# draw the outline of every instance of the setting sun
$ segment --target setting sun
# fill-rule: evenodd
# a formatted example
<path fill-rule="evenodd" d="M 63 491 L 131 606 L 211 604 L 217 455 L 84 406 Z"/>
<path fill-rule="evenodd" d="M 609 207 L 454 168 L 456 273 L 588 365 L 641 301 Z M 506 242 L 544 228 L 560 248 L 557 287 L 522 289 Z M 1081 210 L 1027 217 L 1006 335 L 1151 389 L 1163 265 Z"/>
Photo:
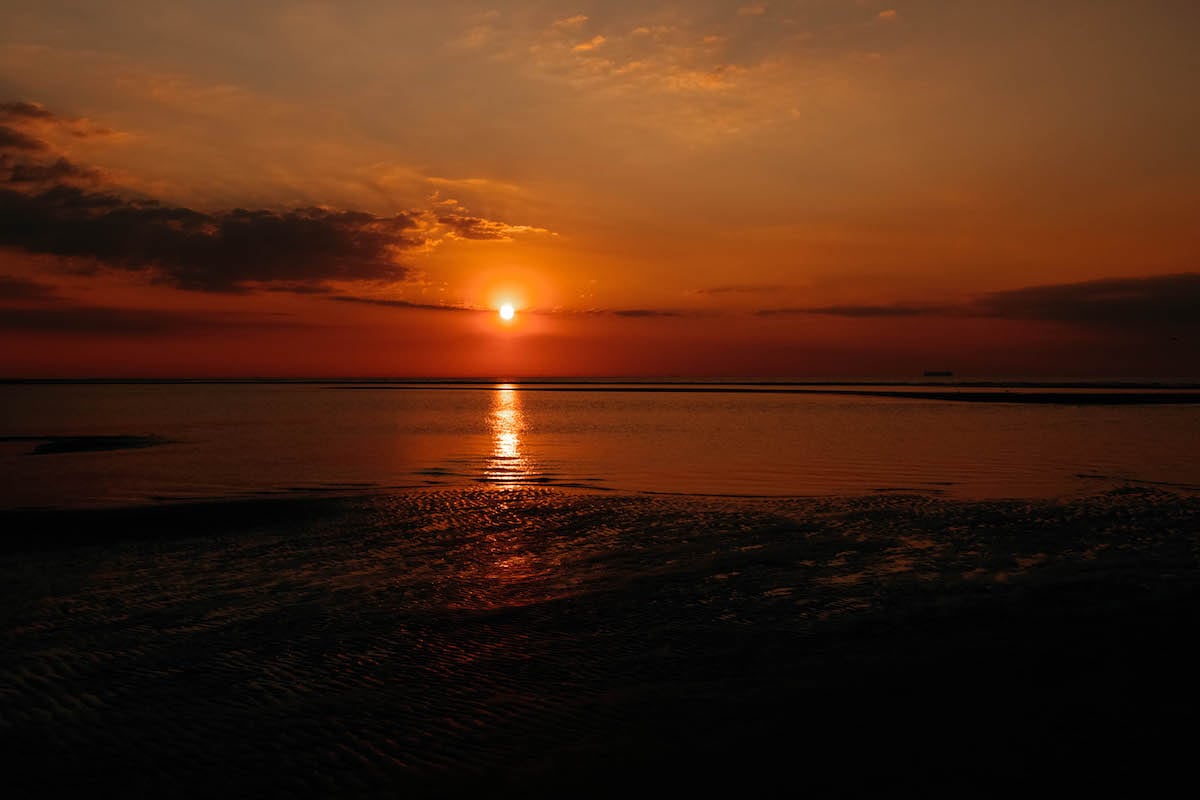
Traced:
<path fill-rule="evenodd" d="M 503 321 L 511 321 L 515 315 L 515 309 L 511 303 L 504 303 L 499 310 L 499 315 Z"/>

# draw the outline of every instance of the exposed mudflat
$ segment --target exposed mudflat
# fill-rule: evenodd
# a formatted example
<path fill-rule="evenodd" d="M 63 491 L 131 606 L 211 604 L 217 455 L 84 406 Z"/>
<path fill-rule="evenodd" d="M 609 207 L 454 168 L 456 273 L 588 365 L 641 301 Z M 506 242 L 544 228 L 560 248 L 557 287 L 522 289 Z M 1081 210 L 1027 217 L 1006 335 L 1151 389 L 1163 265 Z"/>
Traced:
<path fill-rule="evenodd" d="M 44 436 L 0 436 L 0 442 L 26 442 L 35 443 L 28 455 L 46 455 L 148 448 L 167 443 L 165 439 L 155 436 L 133 435 L 48 435 Z"/>
<path fill-rule="evenodd" d="M 0 512 L 0 740 L 7 779 L 24 796 L 62 788 L 153 795 L 371 796 L 469 794 L 627 795 L 653 781 L 702 792 L 729 790 L 749 796 L 778 785 L 789 794 L 904 787 L 981 794 L 1053 784 L 1077 788 L 1127 783 L 1144 788 L 1188 767 L 1199 700 L 1192 643 L 1200 618 L 1200 499 L 1151 490 L 1125 490 L 1067 502 L 954 502 L 918 496 L 776 500 L 621 496 L 538 488 L 409 491 L 358 498 L 204 504 L 124 510 Z"/>

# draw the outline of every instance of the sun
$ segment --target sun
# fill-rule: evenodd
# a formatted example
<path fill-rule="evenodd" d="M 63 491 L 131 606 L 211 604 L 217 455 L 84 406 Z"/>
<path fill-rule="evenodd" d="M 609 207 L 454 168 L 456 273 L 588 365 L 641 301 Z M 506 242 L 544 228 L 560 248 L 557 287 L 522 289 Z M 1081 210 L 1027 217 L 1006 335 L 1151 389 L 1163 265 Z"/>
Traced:
<path fill-rule="evenodd" d="M 515 315 L 515 309 L 511 303 L 505 303 L 499 307 L 499 315 L 502 320 L 507 321 L 513 320 Z"/>

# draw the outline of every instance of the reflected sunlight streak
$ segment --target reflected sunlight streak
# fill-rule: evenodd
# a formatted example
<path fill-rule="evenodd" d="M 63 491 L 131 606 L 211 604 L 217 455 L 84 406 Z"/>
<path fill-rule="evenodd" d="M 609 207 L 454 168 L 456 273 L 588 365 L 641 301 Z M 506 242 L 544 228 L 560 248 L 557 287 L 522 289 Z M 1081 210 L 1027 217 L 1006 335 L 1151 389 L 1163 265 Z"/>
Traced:
<path fill-rule="evenodd" d="M 518 485 L 529 482 L 535 476 L 530 464 L 521 452 L 521 436 L 525 427 L 525 421 L 521 406 L 519 393 L 512 385 L 502 384 L 495 389 L 489 421 L 493 445 L 491 455 L 485 469 L 484 478 L 486 482 L 501 485 Z"/>

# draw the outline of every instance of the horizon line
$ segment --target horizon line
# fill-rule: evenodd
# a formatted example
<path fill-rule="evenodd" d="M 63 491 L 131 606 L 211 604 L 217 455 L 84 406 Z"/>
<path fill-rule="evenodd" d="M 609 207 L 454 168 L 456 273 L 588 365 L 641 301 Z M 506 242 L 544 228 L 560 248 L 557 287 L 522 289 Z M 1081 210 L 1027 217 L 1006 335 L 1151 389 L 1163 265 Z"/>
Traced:
<path fill-rule="evenodd" d="M 1063 376 L 1050 378 L 1023 376 L 980 376 L 976 377 L 936 376 L 771 377 L 755 376 L 600 376 L 533 376 L 511 377 L 485 376 L 451 377 L 423 376 L 305 376 L 291 377 L 269 376 L 214 376 L 130 377 L 104 376 L 69 377 L 0 377 L 0 385 L 143 384 L 363 384 L 426 385 L 438 384 L 469 385 L 517 384 L 521 385 L 588 384 L 652 384 L 778 386 L 816 386 L 839 385 L 972 387 L 1002 386 L 1036 388 L 1170 387 L 1200 389 L 1200 377 L 1161 377 Z"/>

